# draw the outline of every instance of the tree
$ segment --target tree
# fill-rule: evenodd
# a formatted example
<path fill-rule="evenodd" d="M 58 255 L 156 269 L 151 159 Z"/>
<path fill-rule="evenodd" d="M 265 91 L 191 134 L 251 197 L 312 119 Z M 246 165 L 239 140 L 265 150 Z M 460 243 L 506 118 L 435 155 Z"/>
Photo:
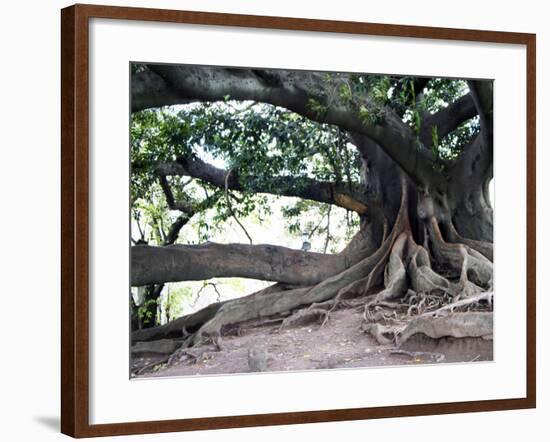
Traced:
<path fill-rule="evenodd" d="M 212 206 L 220 196 L 215 194 L 199 202 L 188 197 L 176 205 L 173 195 L 165 177 L 161 176 L 159 186 L 152 186 L 149 181 L 140 182 L 140 179 L 147 175 L 137 173 L 132 188 L 132 198 L 135 202 L 132 212 L 132 217 L 139 234 L 139 239 L 132 238 L 133 244 L 153 244 L 159 246 L 167 246 L 175 243 L 181 230 L 194 215 Z M 146 286 L 143 297 L 139 306 L 131 298 L 132 317 L 136 326 L 132 328 L 150 328 L 158 325 L 158 310 L 160 297 L 164 286 L 164 282 L 151 284 Z M 133 132 L 132 140 L 142 140 L 142 135 Z M 140 124 L 136 124 L 132 127 L 139 133 Z M 171 216 L 169 209 L 177 212 L 177 216 Z M 164 196 L 159 195 L 159 189 L 165 191 Z M 159 147 L 153 144 L 153 149 Z"/>
<path fill-rule="evenodd" d="M 132 286 L 229 276 L 261 279 L 276 282 L 272 287 L 239 299 L 215 304 L 161 327 L 132 333 L 134 341 L 181 336 L 182 328 L 190 333 L 188 346 L 220 335 L 225 326 L 258 317 L 284 315 L 286 324 L 305 316 L 328 318 L 331 311 L 351 298 L 360 298 L 364 306 L 365 329 L 381 342 L 394 342 L 420 329 L 435 336 L 484 336 L 492 333 L 492 209 L 489 199 L 489 186 L 493 173 L 493 82 L 397 76 L 149 64 L 134 65 L 132 77 L 133 125 L 144 129 L 137 137 L 134 132 L 132 188 L 144 194 L 158 181 L 170 209 L 185 207 L 196 192 L 182 190 L 191 178 L 204 192 L 203 204 L 215 193 L 220 219 L 236 218 L 262 206 L 262 194 L 296 196 L 309 203 L 338 206 L 357 214 L 358 230 L 342 253 L 317 253 L 264 244 L 181 244 L 132 247 Z M 228 168 L 219 168 L 197 153 L 198 144 L 213 157 L 223 157 Z M 388 321 L 388 310 L 405 309 L 400 321 Z M 451 319 L 439 318 L 444 310 L 480 310 L 453 315 Z M 287 210 L 289 218 L 303 210 L 298 206 Z"/>

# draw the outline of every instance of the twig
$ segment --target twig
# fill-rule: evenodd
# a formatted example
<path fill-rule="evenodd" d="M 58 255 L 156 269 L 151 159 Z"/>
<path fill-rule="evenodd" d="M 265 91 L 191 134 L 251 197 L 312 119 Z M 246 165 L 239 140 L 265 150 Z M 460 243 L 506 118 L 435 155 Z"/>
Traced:
<path fill-rule="evenodd" d="M 325 252 L 326 254 L 330 239 L 330 217 L 331 213 L 332 205 L 329 205 L 327 215 L 327 219 L 326 236 L 324 248 L 324 254 Z"/>
<path fill-rule="evenodd" d="M 193 178 L 189 178 L 189 179 L 181 184 L 181 189 L 185 188 L 188 185 L 192 182 L 193 182 Z"/>
<path fill-rule="evenodd" d="M 139 214 L 136 214 L 137 210 L 135 213 L 134 211 L 134 219 L 138 228 L 140 235 L 140 237 L 141 241 L 145 242 L 145 235 L 143 230 L 139 221 Z M 139 240 L 138 241 L 139 243 Z"/>
<path fill-rule="evenodd" d="M 221 302 L 221 294 L 218 289 L 216 283 L 210 282 L 206 282 L 202 286 L 197 293 L 196 298 L 192 305 L 194 307 L 198 301 L 200 295 L 204 289 L 208 286 L 212 286 L 215 291 L 217 295 L 217 302 Z"/>
<path fill-rule="evenodd" d="M 309 232 L 308 237 L 308 238 L 312 238 L 313 234 L 317 231 L 323 222 L 327 215 L 328 214 L 324 214 L 322 218 L 320 220 L 318 224 Z"/>
<path fill-rule="evenodd" d="M 253 244 L 253 241 L 246 229 L 239 220 L 236 215 L 231 204 L 229 196 L 228 185 L 229 178 L 233 170 L 233 168 L 232 168 L 228 170 L 228 171 L 225 178 L 225 196 L 228 207 L 229 210 L 232 216 L 241 228 L 248 238 L 251 245 Z"/>

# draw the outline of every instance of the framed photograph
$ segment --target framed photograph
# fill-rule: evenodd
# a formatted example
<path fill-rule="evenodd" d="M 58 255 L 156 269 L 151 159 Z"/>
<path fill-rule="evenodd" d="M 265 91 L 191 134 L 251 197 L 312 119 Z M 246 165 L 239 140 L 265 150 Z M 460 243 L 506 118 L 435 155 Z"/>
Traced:
<path fill-rule="evenodd" d="M 79 437 L 241 427 L 530 408 L 536 405 L 535 211 L 535 38 L 533 34 L 87 5 L 75 5 L 62 10 L 62 206 L 62 433 Z"/>

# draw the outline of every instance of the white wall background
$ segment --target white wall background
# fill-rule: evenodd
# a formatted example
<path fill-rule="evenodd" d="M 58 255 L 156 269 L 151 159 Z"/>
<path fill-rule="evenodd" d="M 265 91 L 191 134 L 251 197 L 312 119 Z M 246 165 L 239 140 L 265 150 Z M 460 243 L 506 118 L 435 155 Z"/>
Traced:
<path fill-rule="evenodd" d="M 59 9 L 71 3 L 56 0 L 11 2 L 4 5 L 0 19 L 0 150 L 0 230 L 2 238 L 0 245 L 1 293 L 3 309 L 0 322 L 0 406 L 2 410 L 0 437 L 9 441 L 30 440 L 50 441 L 64 438 L 59 432 L 59 142 L 60 25 Z M 122 1 L 111 0 L 100 2 L 121 5 L 364 21 L 529 32 L 538 33 L 538 136 L 539 192 L 538 205 L 539 243 L 538 312 L 549 311 L 550 305 L 545 293 L 550 287 L 550 282 L 545 277 L 544 246 L 550 245 L 547 231 L 541 228 L 550 221 L 550 204 L 544 201 L 544 190 L 550 183 L 550 177 L 541 167 L 550 165 L 549 152 L 542 147 L 548 144 L 548 133 L 543 131 L 544 122 L 550 118 L 545 105 L 550 102 L 550 91 L 544 79 L 549 77 L 550 34 L 544 2 L 529 0 L 518 2 L 484 2 L 464 0 L 452 12 L 437 1 L 358 2 L 353 0 L 327 1 L 286 0 L 254 2 L 242 0 L 166 0 Z M 550 383 L 545 375 L 550 369 L 550 353 L 547 342 L 550 337 L 550 322 L 538 321 L 538 409 L 530 410 L 384 420 L 215 431 L 147 436 L 134 436 L 131 440 L 166 440 L 212 441 L 229 439 L 274 441 L 311 439 L 330 441 L 347 437 L 351 439 L 431 441 L 444 439 L 448 441 L 478 440 L 489 437 L 495 440 L 529 439 L 542 441 L 550 409 Z"/>

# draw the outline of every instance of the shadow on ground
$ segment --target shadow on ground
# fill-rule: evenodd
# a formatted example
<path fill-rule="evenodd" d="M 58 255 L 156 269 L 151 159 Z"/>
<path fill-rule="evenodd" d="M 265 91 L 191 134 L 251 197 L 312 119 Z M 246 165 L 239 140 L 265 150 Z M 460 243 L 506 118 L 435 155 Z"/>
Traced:
<path fill-rule="evenodd" d="M 53 431 L 58 432 L 60 431 L 60 418 L 57 416 L 35 416 L 33 420 L 46 428 Z"/>

